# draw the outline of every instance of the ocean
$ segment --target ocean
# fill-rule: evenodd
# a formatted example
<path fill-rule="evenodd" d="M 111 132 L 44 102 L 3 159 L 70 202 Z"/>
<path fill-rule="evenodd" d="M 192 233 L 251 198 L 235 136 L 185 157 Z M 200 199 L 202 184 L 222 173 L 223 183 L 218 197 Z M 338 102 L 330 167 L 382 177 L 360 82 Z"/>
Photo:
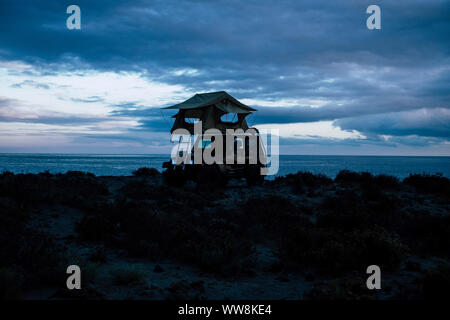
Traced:
<path fill-rule="evenodd" d="M 375 174 L 386 174 L 405 179 L 410 173 L 441 173 L 445 176 L 450 178 L 450 157 L 416 157 L 370 156 L 324 156 L 302 155 L 281 155 L 279 170 L 276 176 L 303 171 L 308 171 L 314 173 L 320 173 L 334 178 L 339 171 L 346 169 L 360 172 L 365 171 Z M 162 172 L 162 162 L 169 160 L 169 155 L 111 155 L 89 154 L 0 154 L 0 171 L 10 171 L 16 173 L 37 173 L 48 170 L 52 173 L 63 173 L 70 170 L 87 171 L 99 176 L 112 176 L 131 175 L 133 170 L 142 167 L 154 167 Z"/>

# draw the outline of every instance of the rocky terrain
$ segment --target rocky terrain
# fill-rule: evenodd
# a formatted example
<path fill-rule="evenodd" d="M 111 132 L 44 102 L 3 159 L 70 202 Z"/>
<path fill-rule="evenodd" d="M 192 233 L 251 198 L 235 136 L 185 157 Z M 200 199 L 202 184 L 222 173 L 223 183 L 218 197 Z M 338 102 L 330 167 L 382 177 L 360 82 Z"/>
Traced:
<path fill-rule="evenodd" d="M 450 179 L 437 175 L 412 175 L 402 181 L 390 176 L 341 171 L 334 180 L 325 176 L 302 172 L 267 181 L 263 185 L 248 187 L 244 181 L 232 181 L 226 188 L 197 186 L 194 182 L 178 188 L 167 185 L 156 169 L 140 168 L 133 176 L 113 177 L 98 177 L 88 173 L 70 171 L 64 174 L 13 174 L 7 171 L 0 175 L 0 294 L 3 299 L 320 299 L 430 299 L 449 298 L 450 275 Z M 79 265 L 82 272 L 82 290 L 66 290 L 66 267 L 74 264 Z M 368 290 L 366 286 L 366 267 L 373 264 L 380 266 L 382 273 L 382 290 Z"/>

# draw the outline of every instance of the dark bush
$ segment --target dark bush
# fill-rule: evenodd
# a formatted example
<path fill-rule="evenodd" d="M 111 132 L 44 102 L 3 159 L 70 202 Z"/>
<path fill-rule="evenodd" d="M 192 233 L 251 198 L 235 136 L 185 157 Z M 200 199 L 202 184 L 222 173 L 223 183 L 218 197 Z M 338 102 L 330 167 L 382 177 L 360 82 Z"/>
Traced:
<path fill-rule="evenodd" d="M 85 215 L 80 222 L 76 225 L 75 229 L 78 233 L 80 237 L 85 240 L 92 241 L 109 240 L 117 233 L 118 229 L 116 225 L 110 218 L 106 216 L 101 214 L 95 215 Z"/>
<path fill-rule="evenodd" d="M 308 300 L 319 300 L 323 301 L 336 300 L 374 300 L 378 299 L 376 290 L 367 290 L 364 278 L 355 276 L 347 276 L 347 277 L 336 279 L 315 285 L 310 291 L 305 294 L 304 298 Z"/>
<path fill-rule="evenodd" d="M 238 273 L 247 272 L 251 266 L 251 261 L 249 257 L 253 251 L 251 244 L 246 240 L 240 238 L 234 233 L 229 231 L 204 227 L 205 228 L 196 228 L 189 230 L 184 229 L 178 230 L 177 235 L 171 240 L 175 240 L 174 255 L 189 263 L 194 264 L 209 272 L 218 272 L 231 275 Z"/>
<path fill-rule="evenodd" d="M 46 234 L 38 231 L 27 225 L 30 215 L 25 211 L 9 205 L 0 204 L 0 267 L 3 273 L 0 277 L 4 277 L 0 280 L 2 286 L 12 279 L 20 278 L 22 282 L 17 282 L 17 288 L 11 287 L 17 294 L 19 287 L 26 289 L 44 285 L 61 284 L 65 275 L 60 270 L 65 270 L 62 249 Z M 62 275 L 60 277 L 54 276 L 56 274 Z M 0 289 L 4 291 L 5 287 Z"/>
<path fill-rule="evenodd" d="M 301 194 L 305 193 L 307 188 L 315 189 L 316 188 L 323 188 L 329 186 L 333 184 L 333 180 L 324 175 L 320 174 L 314 174 L 310 172 L 304 172 L 300 171 L 294 174 L 289 174 L 283 177 L 277 177 L 274 182 L 276 184 L 285 183 L 292 187 L 293 192 L 297 194 Z"/>
<path fill-rule="evenodd" d="M 145 270 L 142 265 L 124 264 L 118 264 L 113 267 L 110 271 L 113 283 L 116 285 L 125 285 L 127 286 L 140 283 L 144 281 L 145 274 Z"/>
<path fill-rule="evenodd" d="M 377 187 L 385 189 L 398 189 L 400 186 L 400 181 L 397 177 L 381 174 L 373 177 L 373 182 Z"/>
<path fill-rule="evenodd" d="M 142 180 L 137 180 L 139 181 L 132 181 L 125 184 L 119 191 L 124 195 L 130 198 L 139 200 L 154 199 L 155 199 L 155 193 L 158 189 L 157 187 L 153 186 Z"/>
<path fill-rule="evenodd" d="M 21 247 L 14 257 L 15 263 L 25 270 L 26 278 L 26 284 L 30 287 L 38 287 L 48 285 L 63 285 L 65 280 L 65 274 L 60 270 L 65 270 L 67 266 L 65 259 L 63 248 L 59 245 L 47 234 L 31 230 L 26 229 L 21 240 Z"/>
<path fill-rule="evenodd" d="M 65 174 L 52 175 L 48 173 L 34 174 L 19 174 L 15 175 L 7 174 L 0 175 L 0 195 L 8 197 L 15 201 L 20 207 L 34 207 L 41 204 L 58 203 L 58 202 L 68 204 L 76 207 L 82 206 L 84 202 L 88 202 L 92 200 L 109 194 L 109 191 L 105 184 L 101 182 L 92 174 L 75 171 L 70 171 Z"/>
<path fill-rule="evenodd" d="M 450 216 L 431 216 L 427 214 L 417 213 L 411 216 L 404 217 L 403 222 L 399 231 L 400 235 L 405 238 L 411 248 L 420 253 L 425 254 L 432 254 L 445 257 L 450 257 Z"/>
<path fill-rule="evenodd" d="M 144 167 L 142 167 L 138 169 L 133 171 L 132 173 L 134 176 L 141 177 L 149 177 L 156 176 L 160 174 L 158 170 L 154 168 Z"/>
<path fill-rule="evenodd" d="M 135 200 L 150 200 L 156 202 L 160 211 L 174 212 L 172 211 L 180 212 L 191 211 L 194 209 L 200 209 L 207 205 L 208 205 L 209 199 L 216 199 L 213 194 L 208 192 L 202 193 L 198 192 L 194 192 L 180 188 L 172 188 L 166 185 L 158 185 L 150 184 L 141 180 L 137 181 L 132 181 L 126 184 L 119 190 L 121 194 Z"/>
<path fill-rule="evenodd" d="M 95 176 L 93 173 L 80 171 L 72 171 L 68 170 L 64 175 L 64 176 L 69 177 L 80 178 L 84 178 L 88 177 L 90 178 L 94 178 Z"/>
<path fill-rule="evenodd" d="M 168 185 L 174 187 L 180 187 L 184 186 L 187 180 L 187 176 L 183 169 L 184 168 L 178 167 L 174 168 L 174 169 L 170 167 L 161 173 L 163 174 L 164 182 Z"/>
<path fill-rule="evenodd" d="M 17 253 L 20 251 L 23 244 L 22 239 L 25 230 L 25 226 L 29 217 L 29 213 L 25 211 L 9 205 L 0 204 L 0 266 L 8 267 L 16 262 Z"/>
<path fill-rule="evenodd" d="M 25 224 L 29 217 L 29 213 L 22 209 L 17 208 L 17 207 L 1 203 L 0 204 L 0 230 L 11 233 L 11 232 L 18 233 L 22 231 Z"/>
<path fill-rule="evenodd" d="M 349 186 L 350 185 L 359 185 L 367 188 L 369 186 L 383 190 L 394 190 L 400 188 L 400 182 L 398 178 L 391 176 L 382 174 L 380 175 L 375 175 L 375 176 L 368 172 L 354 172 L 347 170 L 341 170 L 337 175 L 334 181 L 340 184 Z"/>
<path fill-rule="evenodd" d="M 326 273 L 333 274 L 340 274 L 356 270 L 362 270 L 369 265 L 376 264 L 387 269 L 392 269 L 396 267 L 408 253 L 408 248 L 399 241 L 391 237 L 381 229 L 369 230 L 361 231 L 357 230 L 349 233 L 337 233 L 333 229 L 321 228 L 301 227 L 296 230 L 288 231 L 280 244 L 280 252 L 281 256 L 286 263 L 294 263 L 305 266 L 314 267 Z"/>
<path fill-rule="evenodd" d="M 108 256 L 107 258 L 107 253 L 104 246 L 99 246 L 93 250 L 89 256 L 89 260 L 90 262 L 99 263 L 103 264 L 107 262 Z"/>
<path fill-rule="evenodd" d="M 151 202 L 117 200 L 114 204 L 100 207 L 86 215 L 77 227 L 80 237 L 89 240 L 103 240 L 107 244 L 122 248 L 130 255 L 154 260 L 160 257 L 168 257 L 196 265 L 206 271 L 223 273 L 230 272 L 235 274 L 249 268 L 247 262 L 252 251 L 252 245 L 239 234 L 231 224 L 205 214 L 193 215 L 192 210 L 163 212 Z"/>
<path fill-rule="evenodd" d="M 373 178 L 372 174 L 368 172 L 355 172 L 347 170 L 341 170 L 336 176 L 334 180 L 336 183 L 347 184 L 353 184 L 358 183 L 371 182 Z"/>
<path fill-rule="evenodd" d="M 219 223 L 214 219 L 205 215 L 196 216 L 174 213 L 161 215 L 151 209 L 140 208 L 142 209 L 127 210 L 127 222 L 122 222 L 122 229 L 127 235 L 129 246 L 138 246 L 133 249 L 136 254 L 140 249 L 142 253 L 150 253 L 157 256 L 167 256 L 196 265 L 209 272 L 224 272 L 228 270 L 232 272 L 238 272 L 242 263 L 251 252 L 251 246 L 227 224 Z"/>
<path fill-rule="evenodd" d="M 48 194 L 44 191 L 43 186 L 47 186 L 46 179 L 34 174 L 20 174 L 16 175 L 4 174 L 0 177 L 0 196 L 5 196 L 11 198 L 21 207 L 28 205 L 28 207 L 48 199 Z"/>
<path fill-rule="evenodd" d="M 426 174 L 411 174 L 403 180 L 403 184 L 409 185 L 414 187 L 418 192 L 427 193 L 431 193 L 438 194 L 446 196 L 450 196 L 450 180 L 440 174 L 432 174 L 434 175 Z"/>
<path fill-rule="evenodd" d="M 300 209 L 295 206 L 290 200 L 284 197 L 276 195 L 260 198 L 252 198 L 243 204 L 241 206 L 240 219 L 234 222 L 240 225 L 245 225 L 249 227 L 252 225 L 260 225 L 265 228 L 266 231 L 281 233 L 291 226 L 300 223 L 306 219 L 302 217 Z"/>
<path fill-rule="evenodd" d="M 403 218 L 399 209 L 400 205 L 395 197 L 376 190 L 372 192 L 364 188 L 361 197 L 356 191 L 344 190 L 336 192 L 336 196 L 332 196 L 325 198 L 321 206 L 321 213 L 318 217 L 318 223 L 320 226 L 336 228 L 340 230 L 348 231 L 356 228 L 363 229 L 370 228 L 375 225 L 381 226 L 390 230 L 397 228 Z"/>
<path fill-rule="evenodd" d="M 60 189 L 61 194 L 57 194 L 64 200 L 70 199 L 72 195 L 77 195 L 85 199 L 91 199 L 109 195 L 109 191 L 106 185 L 95 177 L 92 173 L 86 173 L 75 171 L 70 171 L 63 175 L 58 176 L 55 182 L 56 186 Z"/>
<path fill-rule="evenodd" d="M 364 210 L 347 210 L 345 211 L 332 211 L 324 213 L 318 216 L 317 222 L 317 226 L 322 227 L 326 227 L 344 231 L 349 231 L 357 229 L 361 229 L 370 228 L 373 226 L 370 222 L 370 213 Z"/>
<path fill-rule="evenodd" d="M 14 176 L 14 173 L 10 171 L 5 170 L 0 174 L 0 178 L 8 177 L 13 176 Z"/>

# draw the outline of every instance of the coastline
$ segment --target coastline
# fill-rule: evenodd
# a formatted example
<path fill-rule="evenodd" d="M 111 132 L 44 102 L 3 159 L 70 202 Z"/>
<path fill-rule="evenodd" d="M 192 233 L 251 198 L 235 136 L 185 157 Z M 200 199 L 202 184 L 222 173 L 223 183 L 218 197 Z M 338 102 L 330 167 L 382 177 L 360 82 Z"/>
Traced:
<path fill-rule="evenodd" d="M 397 156 L 393 157 L 387 156 L 345 156 L 281 155 L 279 161 L 279 172 L 274 176 L 266 177 L 270 180 L 288 174 L 293 174 L 299 171 L 307 171 L 317 174 L 323 174 L 333 178 L 342 170 L 392 175 L 401 179 L 405 178 L 411 173 L 421 174 L 426 173 L 430 174 L 441 173 L 450 179 L 450 157 L 419 157 Z M 132 171 L 142 167 L 153 167 L 162 172 L 162 162 L 169 160 L 169 155 L 127 155 L 69 154 L 0 154 L 0 171 L 10 171 L 16 173 L 36 173 L 48 171 L 54 174 L 59 173 L 64 173 L 71 170 L 78 171 L 91 172 L 98 176 L 132 176 Z"/>

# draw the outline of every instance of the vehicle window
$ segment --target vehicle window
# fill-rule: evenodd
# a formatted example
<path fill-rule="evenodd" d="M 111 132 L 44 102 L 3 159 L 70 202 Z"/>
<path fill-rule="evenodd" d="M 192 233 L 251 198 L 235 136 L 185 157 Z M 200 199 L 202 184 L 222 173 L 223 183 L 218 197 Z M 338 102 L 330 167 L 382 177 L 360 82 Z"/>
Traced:
<path fill-rule="evenodd" d="M 198 118 L 186 118 L 183 120 L 187 123 L 193 124 L 198 122 L 199 121 L 201 120 Z"/>
<path fill-rule="evenodd" d="M 227 113 L 223 115 L 222 115 L 220 119 L 221 122 L 226 123 L 236 123 L 238 122 L 238 118 L 237 113 Z"/>
<path fill-rule="evenodd" d="M 207 149 L 212 147 L 211 146 L 212 141 L 210 140 L 200 140 L 198 144 L 198 147 L 203 149 Z"/>

